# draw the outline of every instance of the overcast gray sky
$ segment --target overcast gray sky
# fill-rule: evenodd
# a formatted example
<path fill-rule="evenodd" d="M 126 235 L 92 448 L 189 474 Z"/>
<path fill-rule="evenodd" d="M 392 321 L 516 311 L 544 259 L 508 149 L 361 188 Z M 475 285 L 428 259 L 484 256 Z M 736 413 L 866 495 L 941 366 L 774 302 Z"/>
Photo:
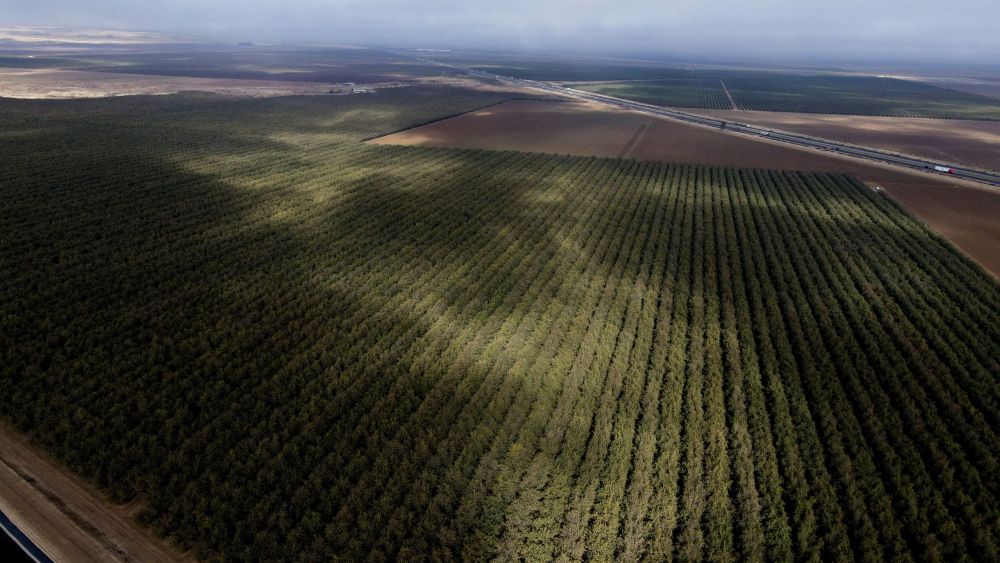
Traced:
<path fill-rule="evenodd" d="M 674 0 L 660 3 L 636 0 L 500 0 L 484 1 L 430 0 L 156 0 L 0 0 L 0 24 L 79 26 L 185 32 L 251 39 L 276 39 L 430 47 L 471 47 L 522 50 L 571 50 L 645 53 L 662 55 L 804 59 L 900 59 L 931 62 L 995 63 L 1000 57 L 1000 0 Z"/>

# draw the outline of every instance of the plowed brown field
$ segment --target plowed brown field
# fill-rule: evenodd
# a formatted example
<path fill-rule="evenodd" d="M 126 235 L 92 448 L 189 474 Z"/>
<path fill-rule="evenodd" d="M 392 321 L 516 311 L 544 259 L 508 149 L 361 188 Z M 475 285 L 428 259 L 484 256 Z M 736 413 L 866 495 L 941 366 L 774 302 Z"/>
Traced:
<path fill-rule="evenodd" d="M 733 167 L 808 170 L 851 174 L 871 185 L 879 185 L 994 274 L 1000 275 L 1000 191 L 952 180 L 944 176 L 907 171 L 823 152 L 796 148 L 773 141 L 761 140 L 664 119 L 582 103 L 514 101 L 370 141 L 376 144 L 414 145 L 453 148 L 507 150 L 624 158 Z"/>

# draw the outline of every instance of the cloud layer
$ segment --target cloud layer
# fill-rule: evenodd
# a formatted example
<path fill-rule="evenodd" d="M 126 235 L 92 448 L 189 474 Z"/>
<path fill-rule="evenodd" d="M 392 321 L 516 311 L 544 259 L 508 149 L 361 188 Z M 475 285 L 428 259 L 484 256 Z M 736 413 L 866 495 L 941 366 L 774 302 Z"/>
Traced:
<path fill-rule="evenodd" d="M 404 1 L 396 0 L 175 0 L 157 3 L 128 0 L 6 0 L 0 11 L 9 24 L 80 26 L 184 32 L 263 40 L 294 40 L 435 47 L 468 47 L 520 50 L 551 50 L 693 56 L 794 59 L 906 60 L 910 61 L 988 63 L 1000 61 L 1000 3 L 995 0 L 955 0 L 946 4 L 936 0 L 840 0 L 831 3 L 812 0 L 716 0 L 712 2 L 681 0 L 657 3 L 634 0 L 508 0 L 504 2 L 441 0 Z"/>

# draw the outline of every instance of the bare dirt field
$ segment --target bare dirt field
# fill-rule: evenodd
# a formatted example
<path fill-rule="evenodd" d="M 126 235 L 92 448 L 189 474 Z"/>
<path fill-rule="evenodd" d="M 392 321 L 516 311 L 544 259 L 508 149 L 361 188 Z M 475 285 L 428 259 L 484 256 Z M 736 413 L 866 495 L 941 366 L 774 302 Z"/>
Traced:
<path fill-rule="evenodd" d="M 501 150 L 520 150 L 577 155 L 618 156 L 641 126 L 651 121 L 643 116 L 629 112 L 606 111 L 597 106 L 558 102 L 512 101 L 450 119 L 373 140 L 372 144 L 394 144 L 465 148 L 483 148 Z"/>
<path fill-rule="evenodd" d="M 52 69 L 32 69 L 0 68 L 0 97 L 35 99 L 54 99 L 87 98 L 127 95 L 146 95 L 169 94 L 185 91 L 200 91 L 227 95 L 261 97 L 292 95 L 327 94 L 333 86 L 327 84 L 311 82 L 201 78 L 94 72 Z"/>
<path fill-rule="evenodd" d="M 989 271 L 1000 278 L 1000 192 L 959 185 L 949 185 L 936 182 L 886 182 L 881 185 L 899 202 L 976 260 Z"/>
<path fill-rule="evenodd" d="M 987 169 L 1000 170 L 1000 122 L 986 121 L 852 116 L 719 110 L 694 110 L 697 113 L 723 119 L 741 122 L 859 145 L 878 147 L 902 153 L 938 159 L 946 163 L 963 164 Z"/>
<path fill-rule="evenodd" d="M 883 186 L 894 197 L 994 274 L 1000 276 L 1000 197 L 1000 191 L 921 172 L 911 172 L 823 152 L 797 148 L 771 141 L 759 140 L 706 128 L 583 103 L 514 101 L 373 140 L 371 143 L 522 151 L 625 158 L 734 167 L 788 169 L 852 174 L 869 184 Z"/>
<path fill-rule="evenodd" d="M 105 500 L 101 494 L 55 462 L 29 445 L 17 434 L 0 423 L 0 509 L 41 549 L 55 561 L 131 561 L 154 562 L 193 561 L 136 525 L 127 507 L 115 506 Z"/>

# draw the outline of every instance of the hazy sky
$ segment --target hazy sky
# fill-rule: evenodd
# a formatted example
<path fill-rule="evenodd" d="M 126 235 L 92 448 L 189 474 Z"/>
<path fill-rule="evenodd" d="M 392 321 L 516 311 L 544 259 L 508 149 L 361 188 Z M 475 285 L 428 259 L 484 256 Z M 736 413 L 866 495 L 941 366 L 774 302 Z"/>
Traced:
<path fill-rule="evenodd" d="M 189 32 L 254 40 L 276 39 L 428 47 L 476 47 L 521 50 L 573 50 L 726 57 L 760 57 L 790 59 L 904 59 L 914 61 L 997 62 L 1000 56 L 1000 0 L 678 0 L 662 2 L 631 0 L 494 0 L 490 1 L 426 0 L 166 0 L 148 2 L 132 0 L 1 0 L 0 24 L 79 26 Z"/>

